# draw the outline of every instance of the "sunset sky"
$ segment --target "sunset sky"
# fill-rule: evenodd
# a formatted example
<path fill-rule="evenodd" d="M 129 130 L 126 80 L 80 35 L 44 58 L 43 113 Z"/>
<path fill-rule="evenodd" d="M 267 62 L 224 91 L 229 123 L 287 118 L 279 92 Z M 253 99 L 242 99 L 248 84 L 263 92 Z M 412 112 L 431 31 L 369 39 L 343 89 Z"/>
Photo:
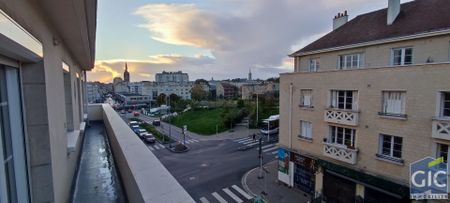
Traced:
<path fill-rule="evenodd" d="M 176 71 L 180 70 L 189 74 L 191 80 L 202 78 L 207 79 L 220 79 L 246 77 L 250 67 L 255 78 L 277 77 L 279 73 L 293 71 L 292 60 L 286 56 L 332 30 L 332 18 L 339 12 L 347 10 L 351 19 L 362 13 L 387 7 L 387 0 L 227 0 L 168 0 L 164 1 L 148 0 L 98 0 L 98 11 L 96 64 L 94 69 L 88 73 L 88 80 L 92 81 L 111 82 L 113 77 L 122 76 L 125 61 L 127 61 L 132 81 L 154 81 L 154 74 L 163 70 L 170 71 Z"/>

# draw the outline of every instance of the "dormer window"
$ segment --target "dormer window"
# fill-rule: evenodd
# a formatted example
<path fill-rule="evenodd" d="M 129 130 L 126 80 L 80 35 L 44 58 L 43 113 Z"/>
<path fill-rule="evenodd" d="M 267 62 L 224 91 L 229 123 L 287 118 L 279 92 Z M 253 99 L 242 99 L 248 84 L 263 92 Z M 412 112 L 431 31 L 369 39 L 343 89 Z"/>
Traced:
<path fill-rule="evenodd" d="M 391 63 L 393 66 L 408 65 L 412 64 L 413 53 L 413 49 L 412 47 L 408 47 L 406 48 L 398 48 L 392 49 L 391 58 Z"/>
<path fill-rule="evenodd" d="M 359 53 L 355 53 L 357 54 L 353 54 L 343 55 L 339 56 L 338 65 L 338 69 L 344 70 L 347 69 L 354 69 L 359 68 L 363 66 L 363 54 Z"/>

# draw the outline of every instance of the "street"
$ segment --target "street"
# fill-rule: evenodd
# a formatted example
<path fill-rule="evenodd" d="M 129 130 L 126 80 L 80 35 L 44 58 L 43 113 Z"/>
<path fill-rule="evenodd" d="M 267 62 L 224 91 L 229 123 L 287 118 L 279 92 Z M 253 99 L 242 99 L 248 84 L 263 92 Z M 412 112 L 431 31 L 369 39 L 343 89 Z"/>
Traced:
<path fill-rule="evenodd" d="M 191 149 L 185 153 L 174 153 L 167 150 L 165 146 L 158 143 L 148 145 L 148 147 L 179 182 L 197 202 L 243 202 L 248 201 L 249 196 L 245 191 L 241 183 L 241 179 L 245 173 L 259 165 L 258 152 L 257 148 L 258 144 L 258 140 L 254 140 L 245 134 L 240 139 L 214 140 L 196 140 L 186 136 L 186 145 Z M 263 142 L 262 146 L 263 160 L 263 164 L 275 160 L 277 149 L 275 143 L 267 143 Z M 172 129 L 172 137 L 178 140 L 182 138 L 182 133 Z M 168 130 L 168 124 L 162 123 L 164 130 Z M 141 118 L 146 121 L 152 120 L 143 116 Z M 244 150 L 239 150 L 244 147 L 249 149 Z"/>

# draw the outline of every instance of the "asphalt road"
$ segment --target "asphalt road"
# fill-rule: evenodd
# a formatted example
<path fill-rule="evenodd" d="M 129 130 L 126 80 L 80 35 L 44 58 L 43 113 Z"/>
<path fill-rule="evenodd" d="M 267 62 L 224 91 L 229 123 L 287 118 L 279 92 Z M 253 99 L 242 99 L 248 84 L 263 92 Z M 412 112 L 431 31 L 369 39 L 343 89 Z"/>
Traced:
<path fill-rule="evenodd" d="M 237 150 L 244 145 L 231 140 L 223 140 L 221 141 L 200 141 L 196 143 L 186 144 L 191 148 L 188 152 L 179 154 L 173 153 L 166 150 L 153 150 L 154 153 L 171 173 L 197 202 L 203 197 L 209 200 L 209 202 L 215 202 L 216 199 L 211 194 L 216 192 L 228 202 L 236 202 L 222 191 L 223 188 L 231 188 L 234 184 L 243 189 L 241 182 L 241 178 L 245 173 L 259 165 L 258 152 L 255 147 L 244 151 Z M 275 159 L 275 155 L 271 152 L 263 153 L 263 162 L 266 163 Z"/>
<path fill-rule="evenodd" d="M 257 142 L 243 136 L 245 138 L 233 140 L 214 140 L 204 141 L 194 140 L 187 137 L 188 141 L 186 145 L 191 149 L 185 153 L 174 153 L 157 143 L 148 145 L 149 149 L 158 157 L 163 164 L 187 191 L 197 202 L 222 202 L 218 200 L 221 198 L 227 202 L 239 202 L 239 200 L 247 201 L 244 195 L 240 194 L 235 188 L 236 186 L 243 190 L 241 179 L 245 173 L 259 165 Z M 275 159 L 277 149 L 274 143 L 263 143 L 264 152 L 263 153 L 263 163 L 271 162 Z M 182 135 L 181 132 L 172 131 L 172 136 L 179 139 Z M 252 147 L 246 150 L 239 150 L 245 146 Z M 149 118 L 141 117 L 144 121 L 150 121 Z M 169 125 L 163 123 L 165 131 Z M 234 193 L 234 198 L 229 193 Z"/>

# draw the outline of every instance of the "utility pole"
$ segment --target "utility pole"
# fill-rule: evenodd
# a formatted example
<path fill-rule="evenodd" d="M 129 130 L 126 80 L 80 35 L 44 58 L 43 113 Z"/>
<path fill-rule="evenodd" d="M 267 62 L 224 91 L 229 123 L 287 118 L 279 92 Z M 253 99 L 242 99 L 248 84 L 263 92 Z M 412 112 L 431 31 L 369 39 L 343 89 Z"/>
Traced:
<path fill-rule="evenodd" d="M 264 178 L 263 173 L 263 163 L 262 148 L 262 135 L 259 139 L 259 160 L 260 164 L 259 171 L 258 179 L 260 179 Z"/>

